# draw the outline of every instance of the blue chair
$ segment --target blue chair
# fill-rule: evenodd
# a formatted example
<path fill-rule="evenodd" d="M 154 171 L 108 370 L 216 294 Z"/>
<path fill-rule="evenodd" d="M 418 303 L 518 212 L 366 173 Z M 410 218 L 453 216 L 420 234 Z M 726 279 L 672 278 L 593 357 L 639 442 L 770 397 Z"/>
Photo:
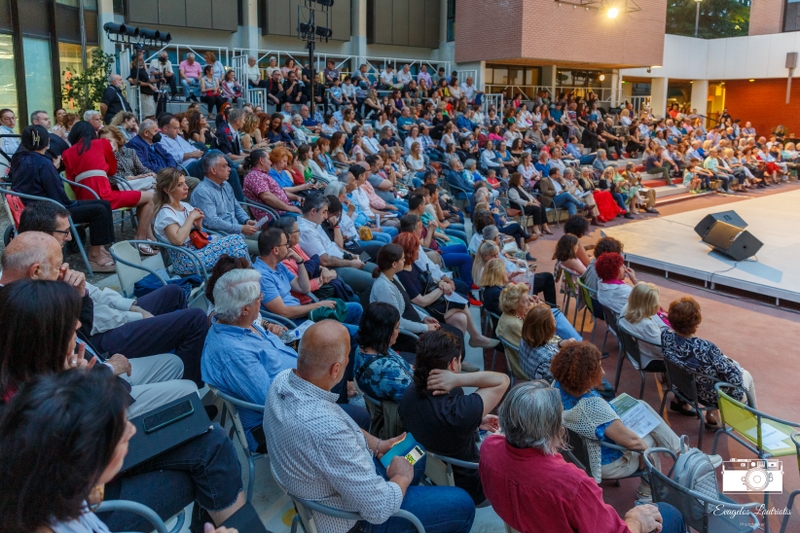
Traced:
<path fill-rule="evenodd" d="M 223 407 L 220 424 L 224 427 L 226 420 L 226 415 L 229 413 L 232 421 L 231 434 L 231 438 L 235 435 L 248 461 L 248 483 L 246 495 L 246 502 L 251 503 L 254 488 L 255 472 L 255 461 L 267 457 L 267 453 L 259 453 L 249 448 L 246 432 L 243 428 L 238 409 L 244 409 L 256 412 L 263 413 L 264 406 L 240 400 L 218 390 L 216 387 L 209 385 L 209 388 L 212 393 L 223 401 Z"/>

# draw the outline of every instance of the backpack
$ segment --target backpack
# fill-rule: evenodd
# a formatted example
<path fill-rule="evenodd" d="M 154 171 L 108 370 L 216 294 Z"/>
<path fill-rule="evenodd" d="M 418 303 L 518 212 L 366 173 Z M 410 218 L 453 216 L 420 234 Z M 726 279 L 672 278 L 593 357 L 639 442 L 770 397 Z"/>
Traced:
<path fill-rule="evenodd" d="M 719 499 L 718 485 L 715 470 L 707 454 L 696 448 L 688 446 L 688 437 L 684 435 L 681 439 L 681 452 L 673 468 L 672 477 L 675 482 L 684 487 L 714 499 Z M 705 505 L 695 499 L 690 509 L 694 519 L 699 519 L 706 514 Z"/>

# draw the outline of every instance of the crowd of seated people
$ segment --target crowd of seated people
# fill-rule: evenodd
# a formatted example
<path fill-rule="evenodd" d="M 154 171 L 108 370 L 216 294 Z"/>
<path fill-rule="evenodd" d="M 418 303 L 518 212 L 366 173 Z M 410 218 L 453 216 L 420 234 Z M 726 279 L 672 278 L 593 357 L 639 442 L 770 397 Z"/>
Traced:
<path fill-rule="evenodd" d="M 197 108 L 136 123 L 123 101 L 107 126 L 99 114 L 71 124 L 63 146 L 59 144 L 66 117 L 50 132 L 42 115 L 24 131 L 11 164 L 10 189 L 61 203 L 27 201 L 16 234 L 2 254 L 0 314 L 8 326 L 0 334 L 0 428 L 0 454 L 7 465 L 39 449 L 6 451 L 30 423 L 84 429 L 82 417 L 110 417 L 102 428 L 84 428 L 97 455 L 66 503 L 62 496 L 46 502 L 23 482 L 36 472 L 19 472 L 19 504 L 3 500 L 2 520 L 15 520 L 12 532 L 42 525 L 26 505 L 45 508 L 52 532 L 129 530 L 140 522 L 120 512 L 93 514 L 94 486 L 106 485 L 106 496 L 145 503 L 166 519 L 194 500 L 198 511 L 191 521 L 220 524 L 245 505 L 241 473 L 231 439 L 219 426 L 135 469 L 116 476 L 131 433 L 123 418 L 140 416 L 209 385 L 237 399 L 264 406 L 264 412 L 240 410 L 250 450 L 268 453 L 276 481 L 293 495 L 361 514 L 361 523 L 314 513 L 320 532 L 405 531 L 408 525 L 390 516 L 401 508 L 415 513 L 429 532 L 469 532 L 477 505 L 492 504 L 503 520 L 523 531 L 543 531 L 510 509 L 515 500 L 554 528 L 569 522 L 577 531 L 679 531 L 681 514 L 667 505 L 634 507 L 621 521 L 603 502 L 598 480 L 624 478 L 639 469 L 642 450 L 659 444 L 680 453 L 679 436 L 643 401 L 660 425 L 641 439 L 624 426 L 609 401 L 615 394 L 603 377 L 600 353 L 557 307 L 558 277 L 535 269 L 528 244 L 552 232 L 547 220 L 554 207 L 569 213 L 555 258 L 590 289 L 596 317 L 605 309 L 650 345 L 642 350 L 642 366 L 660 373 L 666 359 L 697 375 L 708 430 L 721 428 L 714 383 L 723 380 L 735 386 L 733 396 L 756 405 L 754 378 L 710 341 L 695 336 L 702 318 L 698 303 L 687 296 L 662 309 L 657 286 L 640 282 L 624 262 L 621 243 L 605 237 L 593 248 L 580 242 L 591 225 L 653 209 L 655 194 L 632 163 L 618 165 L 611 159 L 642 154 L 645 174 L 667 178 L 685 170 L 692 188 L 767 186 L 794 171 L 779 141 L 756 138 L 750 127 L 720 130 L 678 117 L 663 122 L 625 108 L 616 121 L 631 128 L 627 135 L 593 103 L 569 96 L 528 107 L 515 98 L 507 109 L 483 111 L 473 80 L 401 68 L 344 76 L 329 62 L 315 94 L 303 92 L 314 73 L 293 63 L 271 64 L 265 80 L 251 58 L 245 83 L 265 90 L 280 112 L 226 105 L 244 90 L 210 55 L 203 66 L 188 57 L 176 76 L 186 91 L 218 109 L 213 121 Z M 201 267 L 210 274 L 204 293 L 208 309 L 188 308 L 184 289 L 173 283 L 133 300 L 93 285 L 62 259 L 62 247 L 74 240 L 69 220 L 89 228 L 89 263 L 97 273 L 116 269 L 107 247 L 118 240 L 113 218 L 118 210 L 137 209 L 139 252 L 150 256 L 166 243 L 173 273 L 185 277 Z M 394 406 L 392 426 L 406 430 L 429 452 L 481 465 L 454 469 L 455 487 L 420 486 L 424 466 L 396 458 L 386 468 L 377 460 L 405 435 L 370 435 L 377 416 L 362 403 L 361 396 Z M 509 391 L 509 377 L 465 362 L 466 347 L 500 351 L 500 338 L 518 350 L 512 374 L 522 383 Z M 557 453 L 565 426 L 587 440 L 592 460 L 587 475 L 565 464 Z M 557 482 L 546 497 L 507 462 L 524 456 Z M 106 402 L 111 409 L 56 416 L 46 400 L 72 402 L 69 394 Z M 582 491 L 588 508 L 554 513 L 547 506 L 567 496 L 566 483 Z M 67 432 L 39 434 L 36 446 L 51 447 L 69 439 Z M 496 316 L 494 331 L 481 331 L 473 306 Z M 283 337 L 295 325 L 304 330 L 298 346 Z M 60 446 L 63 462 L 86 450 Z M 324 112 L 311 117 L 307 101 L 327 104 Z M 696 417 L 691 407 L 677 400 L 669 408 Z M 511 497 L 506 491 L 511 481 L 527 488 Z M 642 481 L 639 498 L 650 502 L 650 488 Z M 509 221 L 513 209 L 524 214 L 521 223 Z M 603 442 L 624 446 L 625 452 L 602 447 Z M 498 432 L 480 446 L 479 434 Z M 32 357 L 13 357 L 22 348 Z M 66 196 L 73 183 L 76 201 Z"/>

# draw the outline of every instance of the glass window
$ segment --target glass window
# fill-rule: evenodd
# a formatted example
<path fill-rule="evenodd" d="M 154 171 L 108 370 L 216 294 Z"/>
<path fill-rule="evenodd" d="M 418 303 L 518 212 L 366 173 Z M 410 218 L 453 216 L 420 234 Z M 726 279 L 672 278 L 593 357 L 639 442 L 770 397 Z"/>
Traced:
<path fill-rule="evenodd" d="M 452 43 L 455 39 L 455 0 L 447 0 L 447 41 Z"/>
<path fill-rule="evenodd" d="M 51 111 L 54 104 L 50 48 L 50 42 L 45 40 L 23 37 L 23 45 L 26 81 L 28 111 L 43 110 Z"/>
<path fill-rule="evenodd" d="M 79 8 L 79 0 L 56 0 L 56 3 L 73 7 Z M 84 9 L 93 10 L 97 11 L 97 0 L 84 0 Z"/>
<path fill-rule="evenodd" d="M 67 71 L 68 67 L 72 69 L 77 73 L 83 72 L 81 53 L 81 47 L 79 44 L 59 43 L 60 82 L 62 87 L 66 84 L 73 74 Z M 92 53 L 96 46 L 87 46 L 87 61 L 91 62 Z M 62 103 L 67 110 L 75 110 L 74 102 L 70 101 Z"/>
<path fill-rule="evenodd" d="M 5 108 L 12 109 L 17 116 L 19 115 L 18 111 L 17 88 L 15 73 L 14 50 L 13 43 L 11 35 L 0 34 L 0 109 Z"/>
<path fill-rule="evenodd" d="M 784 26 L 783 31 L 795 31 L 800 30 L 800 0 L 787 0 L 784 12 Z"/>

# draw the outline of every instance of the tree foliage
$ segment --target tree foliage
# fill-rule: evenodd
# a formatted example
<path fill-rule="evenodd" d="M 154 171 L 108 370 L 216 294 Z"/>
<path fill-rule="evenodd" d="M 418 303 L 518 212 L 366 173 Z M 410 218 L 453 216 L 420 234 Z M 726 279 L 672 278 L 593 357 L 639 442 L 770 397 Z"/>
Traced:
<path fill-rule="evenodd" d="M 700 12 L 698 37 L 708 39 L 742 36 L 748 35 L 750 8 L 749 0 L 740 1 L 734 0 L 701 0 L 700 5 Z M 694 36 L 696 9 L 696 0 L 668 0 L 666 29 L 666 33 L 687 36 Z"/>
<path fill-rule="evenodd" d="M 81 115 L 87 110 L 95 109 L 97 104 L 101 101 L 103 93 L 108 84 L 108 77 L 111 72 L 111 66 L 114 61 L 114 55 L 105 54 L 99 46 L 92 51 L 90 61 L 85 71 L 80 73 L 71 67 L 67 67 L 64 76 L 65 81 L 62 88 L 63 100 L 72 101 L 79 110 Z"/>

